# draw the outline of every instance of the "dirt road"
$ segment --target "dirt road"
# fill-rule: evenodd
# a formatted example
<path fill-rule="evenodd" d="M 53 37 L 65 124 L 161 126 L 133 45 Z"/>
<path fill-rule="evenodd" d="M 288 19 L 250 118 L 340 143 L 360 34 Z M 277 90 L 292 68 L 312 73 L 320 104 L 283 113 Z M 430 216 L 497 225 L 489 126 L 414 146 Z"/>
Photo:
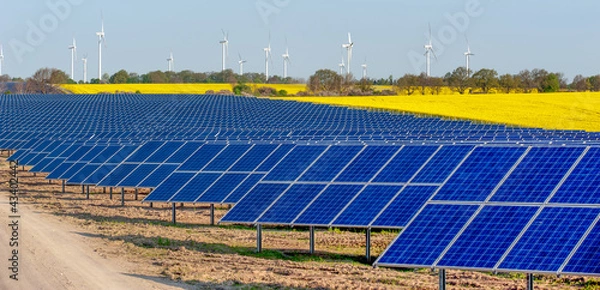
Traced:
<path fill-rule="evenodd" d="M 11 248 L 9 244 L 14 231 L 9 225 L 13 220 L 9 218 L 11 208 L 8 203 L 8 194 L 4 190 L 0 195 L 0 289 L 134 289 L 186 289 L 190 287 L 184 284 L 177 284 L 165 278 L 157 277 L 148 277 L 134 274 L 135 265 L 131 265 L 126 262 L 109 260 L 96 253 L 94 249 L 94 240 L 76 232 L 71 231 L 67 226 L 59 222 L 56 217 L 38 212 L 26 205 L 19 205 L 18 238 L 18 248 Z M 18 249 L 18 282 L 9 277 L 13 273 L 10 269 L 13 249 Z"/>

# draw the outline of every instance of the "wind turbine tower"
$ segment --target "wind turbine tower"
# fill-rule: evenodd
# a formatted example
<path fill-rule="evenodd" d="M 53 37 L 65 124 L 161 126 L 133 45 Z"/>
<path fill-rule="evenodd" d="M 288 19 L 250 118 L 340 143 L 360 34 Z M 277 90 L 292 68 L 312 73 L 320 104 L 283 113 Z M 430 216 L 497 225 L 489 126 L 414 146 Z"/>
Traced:
<path fill-rule="evenodd" d="M 173 54 L 171 51 L 169 58 L 167 58 L 168 66 L 168 72 L 172 72 L 174 69 L 174 59 Z"/>
<path fill-rule="evenodd" d="M 71 76 L 70 74 L 71 79 L 75 80 L 74 71 L 74 64 L 76 60 L 77 56 L 76 49 L 77 49 L 76 45 L 76 41 L 74 37 L 72 43 L 68 48 L 70 51 L 71 49 Z"/>
<path fill-rule="evenodd" d="M 87 62 L 88 60 L 87 55 L 86 53 L 82 59 L 83 65 L 83 80 L 85 84 L 88 81 L 87 76 Z"/>
<path fill-rule="evenodd" d="M 269 77 L 269 63 L 271 60 L 271 55 L 272 57 L 271 50 L 271 44 L 270 35 L 269 38 L 269 42 L 268 47 L 267 47 L 263 49 L 265 53 L 265 72 L 266 80 L 268 83 Z"/>
<path fill-rule="evenodd" d="M 429 42 L 424 46 L 425 50 L 426 64 L 426 73 L 427 77 L 431 77 L 431 56 L 433 53 L 433 55 L 437 60 L 437 57 L 433 49 L 432 38 L 431 26 L 429 24 Z"/>
<path fill-rule="evenodd" d="M 367 66 L 368 68 L 367 63 L 365 58 L 365 62 L 361 65 L 362 69 L 362 77 L 363 79 L 367 79 Z"/>
<path fill-rule="evenodd" d="M 467 50 L 464 54 L 466 59 L 466 67 L 468 75 L 469 77 L 471 73 L 470 68 L 470 56 L 474 56 L 470 49 L 470 45 L 468 39 L 466 39 L 467 43 Z"/>
<path fill-rule="evenodd" d="M 283 59 L 283 64 L 284 68 L 283 73 L 283 77 L 286 78 L 288 77 L 288 67 L 290 63 L 290 59 L 289 50 L 286 46 L 286 50 L 285 54 L 282 55 Z"/>
<path fill-rule="evenodd" d="M 3 48 L 1 44 L 0 45 L 0 77 L 2 74 L 2 68 L 4 60 Z"/>
<path fill-rule="evenodd" d="M 242 59 L 241 54 L 238 54 L 239 58 L 238 65 L 239 63 L 239 74 L 242 75 L 243 75 L 243 69 L 244 65 L 247 61 Z"/>
<path fill-rule="evenodd" d="M 348 32 L 348 43 L 346 44 L 342 44 L 342 48 L 345 48 L 347 51 L 347 63 L 346 74 L 349 75 L 351 74 L 351 70 L 352 52 L 354 44 L 352 41 L 350 32 L 349 34 Z"/>
<path fill-rule="evenodd" d="M 103 16 L 102 18 L 101 31 L 96 33 L 98 37 L 98 78 L 100 82 L 102 79 L 102 46 L 105 45 L 105 34 L 104 29 Z"/>
<path fill-rule="evenodd" d="M 222 70 L 223 72 L 226 68 L 226 64 L 228 53 L 228 43 L 229 45 L 228 37 L 228 33 L 227 33 L 223 30 L 222 29 L 223 36 L 223 40 L 219 42 L 221 44 L 222 48 Z"/>

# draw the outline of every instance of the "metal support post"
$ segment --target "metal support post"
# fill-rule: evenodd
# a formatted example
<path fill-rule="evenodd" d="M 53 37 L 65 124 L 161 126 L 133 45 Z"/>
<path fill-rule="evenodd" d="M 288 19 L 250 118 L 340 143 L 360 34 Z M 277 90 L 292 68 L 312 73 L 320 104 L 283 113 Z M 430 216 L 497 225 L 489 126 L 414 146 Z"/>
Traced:
<path fill-rule="evenodd" d="M 314 254 L 315 252 L 315 235 L 314 226 L 310 226 L 309 229 L 309 250 L 310 254 Z"/>
<path fill-rule="evenodd" d="M 172 221 L 173 225 L 176 225 L 176 205 L 174 202 L 172 205 Z"/>
<path fill-rule="evenodd" d="M 527 275 L 527 290 L 534 290 L 534 278 L 533 274 L 529 273 Z"/>
<path fill-rule="evenodd" d="M 214 212 L 215 214 L 215 208 L 214 204 L 211 204 L 210 207 L 210 225 L 213 226 L 215 225 Z"/>
<path fill-rule="evenodd" d="M 125 206 L 125 189 L 123 188 L 121 188 L 121 206 Z"/>
<path fill-rule="evenodd" d="M 257 253 L 263 252 L 262 251 L 262 225 L 258 224 L 260 225 L 257 225 Z"/>
<path fill-rule="evenodd" d="M 439 269 L 439 289 L 441 290 L 445 290 L 446 288 L 446 273 L 445 269 Z"/>
<path fill-rule="evenodd" d="M 371 228 L 368 228 L 366 231 L 366 258 L 367 262 L 370 262 L 371 260 Z"/>

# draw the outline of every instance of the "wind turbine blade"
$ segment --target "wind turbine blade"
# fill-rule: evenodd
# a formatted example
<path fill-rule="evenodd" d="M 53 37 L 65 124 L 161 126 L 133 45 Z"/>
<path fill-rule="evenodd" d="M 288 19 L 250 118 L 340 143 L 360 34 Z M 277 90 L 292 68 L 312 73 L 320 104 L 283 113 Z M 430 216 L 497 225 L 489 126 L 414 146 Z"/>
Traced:
<path fill-rule="evenodd" d="M 432 48 L 431 51 L 436 61 L 438 61 L 437 55 L 436 55 L 434 50 Z"/>
<path fill-rule="evenodd" d="M 351 37 L 351 33 L 348 33 L 348 40 L 349 42 L 347 43 L 352 44 L 353 43 Z"/>
<path fill-rule="evenodd" d="M 429 45 L 432 45 L 432 32 L 431 25 L 430 23 L 428 24 L 429 28 Z"/>

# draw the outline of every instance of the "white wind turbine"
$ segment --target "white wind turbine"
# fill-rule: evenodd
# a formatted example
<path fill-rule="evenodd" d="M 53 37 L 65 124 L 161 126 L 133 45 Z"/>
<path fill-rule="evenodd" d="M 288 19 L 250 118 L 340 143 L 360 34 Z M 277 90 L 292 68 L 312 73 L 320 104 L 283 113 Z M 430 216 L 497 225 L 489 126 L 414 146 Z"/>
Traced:
<path fill-rule="evenodd" d="M 426 64 L 426 74 L 429 78 L 431 75 L 431 53 L 437 60 L 437 57 L 433 49 L 432 38 L 431 25 L 429 25 L 429 42 L 424 46 L 425 50 Z"/>
<path fill-rule="evenodd" d="M 266 80 L 268 83 L 269 77 L 269 63 L 271 60 L 271 55 L 272 57 L 271 50 L 271 38 L 269 34 L 269 42 L 268 47 L 267 47 L 263 49 L 265 53 L 265 72 Z"/>
<path fill-rule="evenodd" d="M 284 68 L 283 73 L 283 77 L 286 78 L 288 77 L 288 67 L 290 63 L 290 59 L 289 50 L 286 46 L 286 50 L 285 54 L 282 55 L 283 59 L 283 64 Z"/>
<path fill-rule="evenodd" d="M 466 59 L 466 69 L 469 76 L 470 74 L 470 56 L 474 56 L 475 54 L 472 53 L 470 49 L 470 45 L 468 40 L 469 39 L 465 37 L 467 42 L 467 50 L 464 54 Z"/>
<path fill-rule="evenodd" d="M 243 69 L 244 65 L 247 61 L 242 59 L 241 54 L 238 53 L 239 59 L 238 63 L 239 65 L 239 74 L 242 75 L 243 75 Z"/>
<path fill-rule="evenodd" d="M 365 62 L 361 65 L 362 69 L 362 78 L 365 79 L 367 78 L 367 62 L 365 58 Z"/>
<path fill-rule="evenodd" d="M 96 33 L 98 37 L 98 78 L 100 82 L 102 79 L 102 45 L 106 45 L 105 40 L 105 34 L 104 29 L 103 16 L 102 18 L 101 31 Z"/>
<path fill-rule="evenodd" d="M 228 43 L 229 45 L 228 37 L 228 33 L 227 33 L 223 30 L 222 29 L 223 36 L 223 40 L 219 42 L 222 46 L 222 70 L 223 72 L 226 68 L 226 62 L 228 54 Z"/>
<path fill-rule="evenodd" d="M 173 54 L 171 51 L 169 58 L 167 58 L 168 66 L 168 72 L 172 72 L 174 69 L 174 59 Z"/>
<path fill-rule="evenodd" d="M 344 70 L 346 67 L 344 62 L 344 58 L 342 53 L 341 59 L 341 63 L 338 64 L 338 65 L 340 69 L 340 75 L 343 75 L 344 74 Z"/>
<path fill-rule="evenodd" d="M 352 52 L 354 44 L 352 41 L 350 32 L 349 34 L 348 32 L 348 43 L 342 45 L 342 48 L 345 48 L 347 51 L 347 65 L 346 74 L 349 75 L 351 74 L 351 70 Z"/>
<path fill-rule="evenodd" d="M 2 68 L 4 60 L 3 48 L 1 44 L 0 45 L 0 77 L 2 74 Z"/>
<path fill-rule="evenodd" d="M 73 37 L 73 41 L 72 43 L 68 48 L 70 51 L 71 49 L 71 76 L 70 74 L 71 79 L 75 80 L 74 71 L 74 63 L 75 63 L 77 58 L 77 54 L 76 50 L 77 50 L 75 37 L 74 39 Z"/>
<path fill-rule="evenodd" d="M 87 63 L 88 57 L 87 59 L 87 54 L 84 54 L 84 57 L 82 58 L 83 66 L 83 80 L 85 84 L 88 80 L 87 79 Z"/>

